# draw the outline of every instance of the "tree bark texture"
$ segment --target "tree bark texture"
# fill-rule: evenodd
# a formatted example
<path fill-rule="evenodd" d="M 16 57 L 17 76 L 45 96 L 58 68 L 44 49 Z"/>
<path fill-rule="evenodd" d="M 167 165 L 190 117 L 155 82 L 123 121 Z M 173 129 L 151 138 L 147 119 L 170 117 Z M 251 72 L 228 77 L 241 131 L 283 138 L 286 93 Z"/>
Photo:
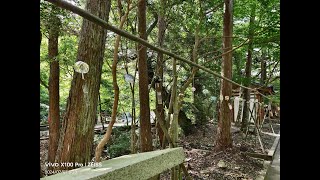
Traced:
<path fill-rule="evenodd" d="M 255 5 L 253 5 L 250 18 L 249 27 L 249 32 L 248 36 L 249 40 L 248 45 L 248 51 L 246 65 L 245 70 L 245 74 L 246 80 L 244 83 L 245 86 L 250 86 L 251 82 L 251 78 L 252 60 L 253 43 L 254 29 L 255 10 Z M 246 128 L 248 123 L 248 117 L 249 113 L 248 108 L 248 103 L 244 103 L 244 106 L 242 122 L 241 127 L 242 131 L 245 131 Z M 244 98 L 246 102 L 250 100 L 250 90 L 244 88 L 243 91 Z"/>
<path fill-rule="evenodd" d="M 96 116 L 97 104 L 99 92 L 103 60 L 106 40 L 106 30 L 100 26 L 93 23 L 85 19 L 84 18 L 81 30 L 78 48 L 77 61 L 83 61 L 89 65 L 89 72 L 84 75 L 84 79 L 83 80 L 80 73 L 75 73 L 71 84 L 71 88 L 68 99 L 66 109 L 59 145 L 59 151 L 57 159 L 61 162 L 86 163 L 90 161 L 92 151 L 92 147 L 94 132 L 94 124 Z M 111 2 L 110 0 L 88 0 L 86 6 L 86 10 L 91 13 L 96 15 L 102 19 L 108 20 Z M 62 168 L 60 169 L 73 169 L 71 168 Z"/>
<path fill-rule="evenodd" d="M 173 93 L 171 95 L 173 102 L 173 118 L 171 119 L 169 131 L 171 140 L 172 140 L 172 146 L 170 143 L 170 148 L 176 147 L 177 146 L 178 134 L 178 123 L 179 111 L 180 111 L 178 102 L 179 102 L 177 95 L 177 92 Z M 173 87 L 174 85 L 176 89 L 177 87 L 177 78 L 176 61 L 177 60 L 173 59 L 173 74 L 174 78 Z M 175 167 L 173 167 L 171 173 L 171 179 L 177 179 L 177 168 Z M 168 115 L 171 116 L 171 114 Z"/>
<path fill-rule="evenodd" d="M 262 53 L 261 62 L 261 77 L 260 81 L 261 85 L 264 85 L 266 82 L 266 74 L 267 76 L 266 71 L 266 67 L 267 69 L 266 64 L 266 53 L 263 49 Z"/>
<path fill-rule="evenodd" d="M 155 88 L 156 92 L 156 109 L 159 115 L 159 118 L 161 118 L 162 122 L 165 122 L 164 107 L 164 103 L 163 105 L 164 100 L 163 87 L 163 53 L 159 52 L 158 53 L 156 69 L 156 75 L 160 80 L 158 86 L 157 83 Z M 163 9 L 159 11 L 158 18 L 158 45 L 161 49 L 163 46 L 165 35 L 166 25 L 164 15 L 164 9 Z M 157 127 L 159 136 L 160 143 L 162 146 L 164 138 L 164 134 L 161 128 L 159 123 L 157 123 Z M 161 0 L 161 7 L 164 8 L 164 0 Z"/>
<path fill-rule="evenodd" d="M 41 160 L 40 163 L 40 178 L 44 176 L 41 168 Z M 42 35 L 41 30 L 40 31 L 40 50 L 41 48 Z M 41 82 L 41 79 L 40 80 Z"/>
<path fill-rule="evenodd" d="M 51 27 L 49 29 L 48 53 L 48 55 L 50 62 L 49 88 L 49 115 L 48 119 L 49 127 L 49 137 L 48 158 L 48 162 L 54 163 L 59 140 L 60 119 L 59 102 L 59 75 L 60 73 L 59 62 L 57 58 L 58 54 L 58 43 L 60 24 L 60 19 L 55 15 L 54 10 L 57 8 L 53 8 L 50 17 L 50 23 Z M 52 169 L 52 165 L 47 168 Z"/>
<path fill-rule="evenodd" d="M 138 49 L 138 56 L 139 84 L 139 88 L 140 110 L 140 144 L 141 152 L 151 151 L 153 150 L 152 145 L 151 127 L 150 118 L 149 95 L 148 84 L 148 78 L 147 55 L 147 50 L 146 46 L 139 44 Z M 139 1 L 138 4 L 138 27 L 139 37 L 145 40 L 146 40 L 146 1 Z"/>
<path fill-rule="evenodd" d="M 232 141 L 230 127 L 231 129 L 232 111 L 233 110 L 228 107 L 231 106 L 232 84 L 222 79 L 221 81 L 220 96 L 220 108 L 218 125 L 216 142 L 216 150 L 224 150 L 232 146 Z M 232 49 L 232 44 L 233 20 L 233 0 L 225 0 L 225 10 L 223 20 L 223 47 L 224 53 Z M 230 79 L 232 78 L 232 53 L 228 53 L 223 56 L 222 65 L 222 75 Z"/>

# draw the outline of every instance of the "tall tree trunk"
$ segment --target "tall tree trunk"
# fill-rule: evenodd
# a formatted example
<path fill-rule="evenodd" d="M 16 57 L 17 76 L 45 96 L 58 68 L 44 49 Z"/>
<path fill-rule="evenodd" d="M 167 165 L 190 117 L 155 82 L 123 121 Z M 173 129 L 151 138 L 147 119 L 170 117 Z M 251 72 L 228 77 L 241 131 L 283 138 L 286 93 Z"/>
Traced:
<path fill-rule="evenodd" d="M 194 79 L 195 79 L 193 85 L 194 83 L 193 88 L 194 86 L 195 90 L 193 93 L 194 97 L 194 101 L 193 103 L 197 110 L 195 110 L 195 119 L 196 125 L 200 127 L 206 123 L 206 113 L 204 110 L 204 104 L 202 103 L 204 98 L 202 93 L 203 89 L 202 84 L 200 79 L 201 77 L 201 75 L 199 71 L 198 70 L 195 74 Z M 198 110 L 200 111 L 197 111 Z"/>
<path fill-rule="evenodd" d="M 138 50 L 138 56 L 139 84 L 139 88 L 140 110 L 140 144 L 141 152 L 152 151 L 152 140 L 151 131 L 150 114 L 149 99 L 148 82 L 148 78 L 147 55 L 147 48 L 139 43 Z M 146 1 L 139 1 L 138 4 L 138 27 L 139 37 L 146 40 Z"/>
<path fill-rule="evenodd" d="M 48 162 L 54 163 L 59 140 L 60 119 L 59 104 L 59 75 L 60 71 L 59 66 L 59 62 L 57 58 L 58 52 L 58 41 L 60 25 L 60 19 L 56 16 L 55 11 L 56 7 L 53 7 L 50 17 L 50 26 L 49 33 L 48 52 L 48 56 L 50 60 L 50 64 L 49 87 L 49 137 L 48 158 Z M 52 165 L 47 168 L 52 169 Z"/>
<path fill-rule="evenodd" d="M 179 106 L 179 102 L 178 98 L 181 98 L 177 96 L 177 92 L 173 90 L 173 93 L 171 94 L 173 105 L 173 117 L 170 123 L 170 127 L 169 130 L 170 136 L 172 143 L 170 146 L 171 148 L 176 147 L 177 147 L 178 133 L 178 124 L 179 110 L 180 112 Z M 173 73 L 174 79 L 173 86 L 176 86 L 172 88 L 177 88 L 177 74 L 176 63 L 176 59 L 173 59 Z M 171 179 L 178 179 L 177 176 L 177 167 L 173 167 L 171 173 Z M 170 114 L 169 114 L 170 116 L 172 115 Z"/>
<path fill-rule="evenodd" d="M 173 110 L 173 118 L 171 119 L 169 131 L 171 140 L 172 140 L 172 145 L 169 147 L 176 147 L 178 138 L 178 130 L 177 132 L 178 126 L 178 121 L 179 109 L 178 98 L 176 88 L 177 90 L 177 79 L 178 77 L 176 67 L 176 59 L 173 59 L 173 63 L 172 61 L 173 67 L 173 84 L 171 96 L 172 108 Z M 171 116 L 172 114 L 168 114 Z"/>
<path fill-rule="evenodd" d="M 106 30 L 99 26 L 85 19 L 84 18 L 81 30 L 78 48 L 77 61 L 83 61 L 89 65 L 89 71 L 82 80 L 81 73 L 75 73 L 71 84 L 71 88 L 68 99 L 66 109 L 66 115 L 65 115 L 59 143 L 58 155 L 56 158 L 61 162 L 86 163 L 91 160 L 92 147 L 94 132 L 93 130 L 95 121 L 101 76 L 102 67 L 106 40 Z M 110 0 L 88 0 L 86 4 L 86 10 L 91 13 L 100 17 L 101 19 L 108 20 L 111 2 Z M 61 169 L 71 169 L 75 167 L 61 167 Z"/>
<path fill-rule="evenodd" d="M 241 72 L 241 60 L 242 60 L 239 53 L 234 52 L 233 56 L 234 58 L 234 62 L 236 69 L 236 81 L 239 82 L 240 80 L 241 75 L 242 77 Z"/>
<path fill-rule="evenodd" d="M 247 62 L 246 60 L 245 74 L 246 80 L 244 83 L 245 86 L 250 86 L 251 82 L 251 76 L 252 60 L 253 42 L 254 29 L 255 11 L 255 4 L 253 4 L 251 11 L 249 26 L 249 30 L 248 39 L 249 37 L 248 47 Z M 247 127 L 248 121 L 248 112 L 249 114 L 248 108 L 248 104 L 244 102 L 244 106 L 242 122 L 241 127 L 242 131 L 245 131 Z M 245 101 L 246 102 L 250 100 L 250 91 L 247 89 L 243 89 L 243 93 Z"/>
<path fill-rule="evenodd" d="M 266 53 L 264 49 L 262 50 L 261 65 L 261 77 L 260 81 L 261 85 L 264 85 L 266 82 Z"/>
<path fill-rule="evenodd" d="M 163 88 L 163 53 L 159 52 L 158 55 L 157 60 L 156 71 L 156 75 L 159 79 L 159 83 L 157 86 L 157 83 L 155 88 L 156 92 L 156 109 L 162 122 L 165 122 L 164 109 L 164 104 L 163 106 L 164 99 L 164 95 L 162 90 Z M 162 0 L 160 2 L 161 6 L 160 10 L 158 14 L 158 45 L 161 49 L 163 46 L 165 35 L 166 25 L 164 15 L 165 2 L 166 1 Z M 163 144 L 164 136 L 164 134 L 161 128 L 159 123 L 157 123 L 157 127 L 160 141 L 161 146 Z"/>
<path fill-rule="evenodd" d="M 232 84 L 222 79 L 221 81 L 220 96 L 220 108 L 218 125 L 216 143 L 215 141 L 216 146 L 216 150 L 224 150 L 232 146 L 232 141 L 230 128 L 231 128 L 232 113 L 230 108 L 231 104 Z M 223 21 L 223 47 L 224 53 L 231 50 L 232 48 L 233 21 L 233 0 L 224 0 L 225 4 L 225 9 Z M 223 56 L 222 67 L 222 75 L 230 79 L 232 78 L 232 53 L 228 53 Z"/>
<path fill-rule="evenodd" d="M 135 83 L 137 71 L 137 67 L 138 63 L 136 60 L 135 69 L 134 77 L 134 81 L 131 85 L 130 83 L 131 92 L 132 102 L 131 108 L 132 106 L 132 113 L 133 117 L 131 124 L 131 154 L 135 154 L 136 152 L 136 143 L 138 138 L 135 131 L 136 125 L 136 111 L 135 89 Z M 128 75 L 128 70 L 126 67 L 126 71 Z"/>
<path fill-rule="evenodd" d="M 41 160 L 40 163 L 40 178 L 44 176 L 41 168 Z M 41 29 L 40 31 L 40 49 L 41 51 L 41 46 L 42 36 Z"/>
<path fill-rule="evenodd" d="M 197 69 L 196 72 L 195 70 L 192 77 L 193 85 L 194 89 L 195 87 L 195 91 L 193 92 L 194 100 L 193 104 L 194 104 L 196 108 L 201 108 L 201 102 L 199 106 L 199 102 L 202 91 L 202 88 L 201 83 L 198 83 L 198 80 L 194 80 L 194 79 L 198 79 L 200 76 L 200 74 Z M 200 39 L 199 34 L 201 24 L 202 16 L 200 16 L 200 22 L 197 27 L 195 34 L 195 40 L 194 47 L 192 53 L 192 61 L 198 63 L 198 57 L 197 59 L 198 52 L 198 48 L 200 43 Z M 195 113 L 196 123 L 198 125 L 202 125 L 203 121 L 203 112 L 197 112 Z M 201 6 L 200 7 L 201 9 Z"/>

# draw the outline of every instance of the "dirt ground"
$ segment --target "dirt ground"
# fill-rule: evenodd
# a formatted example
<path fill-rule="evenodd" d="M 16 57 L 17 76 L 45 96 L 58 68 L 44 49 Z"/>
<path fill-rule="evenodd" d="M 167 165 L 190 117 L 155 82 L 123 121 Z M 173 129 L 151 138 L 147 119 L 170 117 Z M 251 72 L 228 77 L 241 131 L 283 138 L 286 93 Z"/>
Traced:
<path fill-rule="evenodd" d="M 40 159 L 41 169 L 44 175 L 47 169 L 45 165 L 45 162 L 47 162 L 48 154 L 48 147 L 49 139 L 44 139 L 46 140 L 40 140 Z M 40 131 L 40 138 L 43 138 L 48 137 L 48 131 Z"/>
<path fill-rule="evenodd" d="M 245 152 L 262 153 L 261 147 L 257 137 L 249 134 L 245 142 L 244 139 L 245 135 L 238 128 L 233 126 L 231 130 L 233 142 L 233 147 L 224 152 L 214 152 L 214 141 L 216 133 L 216 129 L 217 125 L 213 123 L 210 123 L 203 127 L 196 129 L 196 132 L 189 136 L 180 138 L 180 144 L 184 149 L 186 157 L 185 164 L 190 176 L 195 180 L 252 180 L 256 178 L 264 167 L 263 166 L 264 161 L 260 159 L 250 157 L 245 154 Z M 261 138 L 266 154 L 272 146 L 276 138 L 277 137 L 261 133 Z M 279 121 L 273 121 L 271 123 L 275 133 L 279 133 L 280 129 Z M 272 133 L 272 129 L 270 128 L 269 123 L 265 123 L 265 125 L 261 128 L 262 132 Z M 161 175 L 161 180 L 166 180 L 170 178 L 169 170 Z"/>
<path fill-rule="evenodd" d="M 255 179 L 263 168 L 263 160 L 258 159 L 247 156 L 244 152 L 252 152 L 263 153 L 257 137 L 249 134 L 245 142 L 244 139 L 245 135 L 237 127 L 233 126 L 231 130 L 233 142 L 233 147 L 224 152 L 214 152 L 214 141 L 216 133 L 216 129 L 217 125 L 212 122 L 206 125 L 205 127 L 197 128 L 194 133 L 186 137 L 181 137 L 180 139 L 179 146 L 183 147 L 186 155 L 185 165 L 187 168 L 190 176 L 195 180 L 209 180 L 213 179 L 226 180 L 251 180 Z M 40 140 L 40 158 L 42 171 L 45 172 L 46 169 L 45 164 L 47 158 L 48 140 Z M 276 137 L 267 134 L 261 133 L 261 138 L 266 154 L 270 148 L 271 148 Z M 270 122 L 271 123 L 275 133 L 279 133 L 280 129 L 280 125 L 278 119 Z M 267 121 L 262 128 L 262 132 L 273 133 Z M 163 180 L 170 179 L 170 174 L 169 171 L 161 174 L 160 179 Z M 40 134 L 41 137 L 46 137 L 49 135 L 42 131 Z"/>

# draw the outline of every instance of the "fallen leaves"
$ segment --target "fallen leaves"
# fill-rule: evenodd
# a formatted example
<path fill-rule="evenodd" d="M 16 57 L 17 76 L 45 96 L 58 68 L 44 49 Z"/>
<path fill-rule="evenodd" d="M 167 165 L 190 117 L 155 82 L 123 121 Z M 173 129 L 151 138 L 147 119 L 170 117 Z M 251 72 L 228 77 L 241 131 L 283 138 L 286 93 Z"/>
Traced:
<path fill-rule="evenodd" d="M 222 160 L 220 160 L 217 165 L 218 167 L 223 169 L 227 168 L 227 167 L 226 163 Z"/>
<path fill-rule="evenodd" d="M 254 152 L 259 151 L 259 145 L 257 141 L 255 145 L 254 136 L 248 136 L 245 143 L 238 129 L 233 128 L 232 139 L 233 137 L 233 148 L 224 151 L 216 152 L 214 150 L 214 139 L 216 132 L 216 125 L 210 124 L 202 128 L 197 128 L 194 134 L 184 137 L 180 139 L 180 146 L 184 147 L 186 158 L 185 162 L 190 176 L 194 179 L 204 179 L 235 180 L 253 180 L 263 168 L 263 161 L 245 156 L 242 152 Z M 261 137 L 268 148 L 268 145 L 273 143 L 273 138 L 267 137 Z M 203 131 L 207 131 L 203 138 Z"/>

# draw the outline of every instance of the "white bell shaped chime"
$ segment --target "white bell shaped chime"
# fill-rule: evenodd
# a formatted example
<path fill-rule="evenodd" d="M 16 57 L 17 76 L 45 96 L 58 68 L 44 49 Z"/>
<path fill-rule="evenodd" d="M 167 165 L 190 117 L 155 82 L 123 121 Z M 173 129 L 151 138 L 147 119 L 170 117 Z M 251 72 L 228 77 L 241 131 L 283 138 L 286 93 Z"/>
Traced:
<path fill-rule="evenodd" d="M 88 73 L 89 69 L 89 65 L 86 63 L 82 61 L 77 61 L 74 66 L 74 70 L 77 72 L 82 74 L 82 79 L 84 79 L 84 74 L 87 73 Z"/>

